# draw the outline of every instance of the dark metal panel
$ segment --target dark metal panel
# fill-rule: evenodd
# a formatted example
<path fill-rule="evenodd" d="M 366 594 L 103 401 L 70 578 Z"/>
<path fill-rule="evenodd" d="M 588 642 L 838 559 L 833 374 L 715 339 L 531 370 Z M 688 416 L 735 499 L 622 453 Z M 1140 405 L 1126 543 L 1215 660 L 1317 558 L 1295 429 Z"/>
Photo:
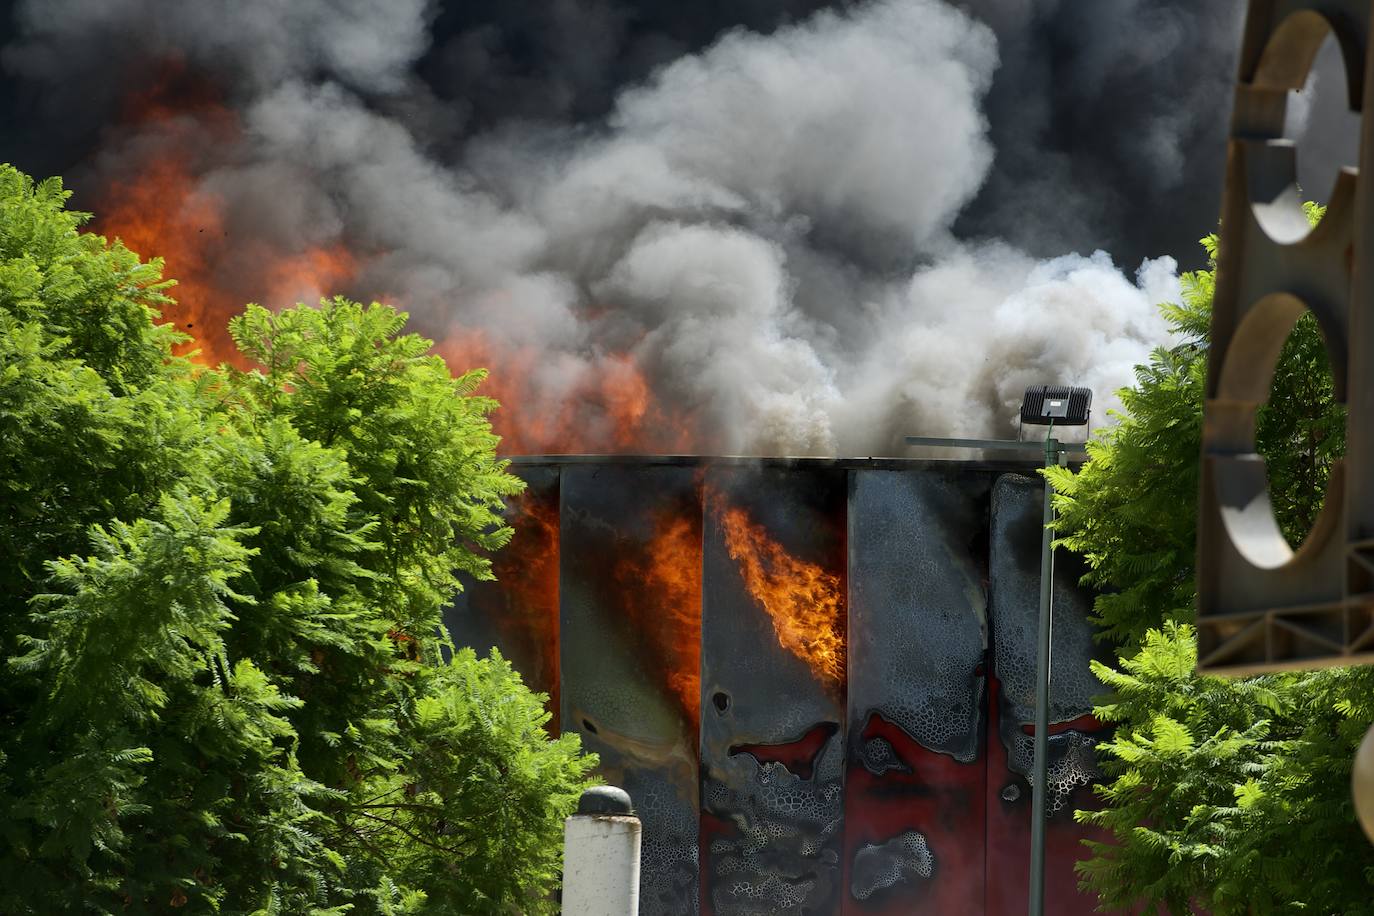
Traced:
<path fill-rule="evenodd" d="M 791 605 L 801 615 L 828 605 L 832 590 L 841 615 L 817 642 L 827 646 L 843 640 L 846 474 L 838 469 L 736 468 L 713 468 L 707 475 L 703 574 L 701 770 L 702 774 L 703 910 L 717 914 L 838 913 L 842 894 L 844 726 L 843 666 L 829 672 L 802 659 L 809 647 L 790 627 L 795 620 L 783 613 Z M 760 580 L 768 587 L 802 586 L 807 599 L 794 605 L 756 600 Z"/>
<path fill-rule="evenodd" d="M 586 748 L 600 755 L 600 775 L 629 792 L 644 826 L 639 911 L 647 916 L 695 913 L 698 899 L 698 816 L 696 736 L 699 631 L 701 502 L 694 472 L 689 467 L 580 466 L 564 468 L 561 491 L 561 649 L 563 726 L 579 732 Z M 669 543 L 685 551 L 690 580 L 683 589 L 667 581 L 658 566 Z"/>
<path fill-rule="evenodd" d="M 642 908 L 646 914 L 693 912 L 699 896 L 709 912 L 979 912 L 978 860 L 987 866 L 987 912 L 1022 912 L 1028 859 L 1030 754 L 1041 491 L 1034 477 L 1009 475 L 990 487 L 994 469 L 966 464 L 857 465 L 734 462 L 728 466 L 615 462 L 603 464 L 521 466 L 530 489 L 512 511 L 515 541 L 497 557 L 498 583 L 475 583 L 445 616 L 457 642 L 486 650 L 496 644 L 536 688 L 555 691 L 561 656 L 564 718 L 602 758 L 602 776 L 628 788 L 646 824 Z M 1087 597 L 1072 586 L 1071 558 L 1061 552 L 1057 591 L 1054 731 L 1051 760 L 1065 800 L 1050 831 L 1049 902 L 1055 913 L 1088 912 L 1092 901 L 1073 892 L 1081 829 L 1067 821 L 1069 809 L 1091 803 L 1078 774 L 1091 764 L 1089 698 L 1101 689 L 1088 670 Z M 849 684 L 821 675 L 781 642 L 774 620 L 748 592 L 742 559 L 733 556 L 721 517 L 734 506 L 797 567 L 828 576 L 850 600 Z M 988 678 L 989 726 L 977 724 L 979 680 L 980 631 L 972 625 L 987 576 L 998 679 Z M 664 578 L 654 557 L 684 551 L 698 578 L 685 586 L 706 609 Z M 704 472 L 711 492 L 704 531 L 698 482 Z M 988 554 L 987 502 L 991 500 L 991 570 L 981 565 Z M 698 873 L 698 788 L 701 800 L 701 867 Z M 706 649 L 699 683 L 693 676 L 703 641 Z M 556 613 L 562 567 L 561 625 Z"/>
<path fill-rule="evenodd" d="M 986 757 L 983 752 L 988 498 L 991 475 L 954 472 L 863 470 L 853 472 L 849 510 L 849 760 L 845 804 L 845 857 L 849 871 L 843 912 L 858 914 L 922 914 L 981 913 L 984 905 Z"/>
<path fill-rule="evenodd" d="M 994 483 L 991 514 L 989 606 L 993 667 L 989 690 L 988 809 L 988 914 L 1024 913 L 1028 889 L 1031 788 L 1027 776 L 1032 770 L 1037 630 L 1042 533 L 1043 489 L 1040 479 L 1008 473 Z M 1098 777 L 1094 753 L 1099 725 L 1091 716 L 1092 698 L 1104 692 L 1088 664 L 1102 652 L 1093 642 L 1090 622 L 1091 595 L 1077 584 L 1084 570 L 1072 555 L 1062 550 L 1056 554 L 1054 597 L 1048 782 L 1050 823 L 1046 833 L 1045 911 L 1058 914 L 1093 913 L 1096 897 L 1078 892 L 1074 864 L 1083 852 L 1079 839 L 1099 836 L 1072 821 L 1073 809 L 1093 806 L 1090 784 Z"/>
<path fill-rule="evenodd" d="M 506 519 L 515 531 L 510 543 L 493 557 L 494 581 L 473 581 L 464 576 L 463 590 L 444 614 L 444 621 L 456 646 L 470 646 L 482 657 L 496 647 L 507 658 L 532 690 L 550 695 L 551 729 L 556 734 L 559 726 L 558 617 L 558 508 L 560 471 L 555 467 L 529 467 L 516 469 L 527 485 L 525 492 L 507 502 Z"/>

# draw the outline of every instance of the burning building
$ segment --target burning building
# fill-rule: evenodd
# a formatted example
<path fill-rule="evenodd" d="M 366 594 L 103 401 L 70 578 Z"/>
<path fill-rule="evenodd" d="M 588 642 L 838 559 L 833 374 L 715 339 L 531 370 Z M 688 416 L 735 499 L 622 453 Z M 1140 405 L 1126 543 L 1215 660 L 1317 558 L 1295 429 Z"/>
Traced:
<path fill-rule="evenodd" d="M 1226 130 L 1214 111 L 1228 96 L 1237 12 L 1179 0 L 1086 13 L 1067 7 L 1015 11 L 1002 0 L 756 0 L 728 5 L 604 0 L 252 4 L 228 16 L 216 1 L 0 0 L 0 157 L 35 175 L 63 174 L 97 231 L 165 264 L 179 283 L 165 317 L 190 334 L 206 362 L 239 361 L 224 324 L 250 300 L 273 309 L 334 294 L 397 304 L 456 369 L 490 368 L 485 391 L 507 407 L 493 416 L 507 453 L 901 454 L 903 435 L 1004 436 L 1025 385 L 1062 374 L 1098 391 L 1102 409 L 1169 332 L 1155 305 L 1178 298 L 1177 265 L 1161 251 L 1187 255 L 1214 217 L 1217 177 L 1182 156 L 1214 137 L 1218 168 Z"/>
<path fill-rule="evenodd" d="M 166 264 L 179 283 L 165 317 L 190 334 L 204 361 L 241 361 L 224 326 L 250 300 L 274 308 L 337 293 L 398 304 L 457 372 L 486 366 L 503 453 L 901 454 L 903 435 L 1004 436 L 1026 384 L 1063 375 L 1095 389 L 1106 403 L 1170 332 L 1155 306 L 1180 294 L 1175 261 L 1159 252 L 1186 252 L 1213 220 L 1240 9 L 1224 4 L 1018 4 L 995 0 L 761 0 L 732 4 L 662 4 L 633 0 L 247 4 L 230 17 L 215 0 L 1 0 L 0 155 L 36 175 L 65 174 L 96 230 Z M 1008 465 L 816 460 L 521 459 L 528 490 L 510 509 L 517 537 L 495 560 L 497 582 L 473 584 L 448 614 L 455 637 L 480 649 L 497 646 L 550 701 L 554 728 L 579 731 L 609 780 L 628 787 L 646 823 L 644 912 L 1002 912 L 1019 908 L 1027 868 L 1033 625 L 1040 539 L 1037 480 Z M 1056 626 L 1051 910 L 1087 910 L 1070 872 L 1079 833 L 1068 818 L 1091 777 L 1087 601 L 1062 570 Z"/>
<path fill-rule="evenodd" d="M 455 640 L 483 651 L 495 646 L 551 701 L 554 728 L 577 733 L 601 759 L 601 776 L 628 789 L 644 824 L 641 911 L 647 914 L 858 913 L 1012 913 L 1024 909 L 1028 857 L 1035 620 L 1038 608 L 1041 489 L 1025 468 L 984 463 L 877 460 L 652 458 L 520 458 L 515 464 L 529 489 L 510 509 L 516 537 L 500 559 L 497 582 L 471 584 L 446 616 Z M 1072 809 L 1090 804 L 1097 725 L 1089 713 L 1097 685 L 1087 665 L 1094 652 L 1077 570 L 1061 563 L 1056 580 L 1048 877 L 1049 908 L 1056 913 L 1089 912 L 1095 901 L 1078 893 L 1073 868 L 1085 831 L 1072 822 Z"/>

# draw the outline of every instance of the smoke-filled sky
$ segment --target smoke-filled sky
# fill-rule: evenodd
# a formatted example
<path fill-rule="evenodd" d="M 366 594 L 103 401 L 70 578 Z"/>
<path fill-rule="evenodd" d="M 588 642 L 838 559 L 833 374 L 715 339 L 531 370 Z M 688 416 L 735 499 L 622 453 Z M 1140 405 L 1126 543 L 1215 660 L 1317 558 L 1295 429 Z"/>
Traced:
<path fill-rule="evenodd" d="M 244 301 L 340 292 L 396 302 L 453 362 L 489 365 L 508 451 L 623 450 L 788 454 L 902 454 L 901 435 L 1007 435 L 1024 385 L 1053 381 L 1093 386 L 1100 416 L 1135 364 L 1167 338 L 1154 304 L 1177 295 L 1177 264 L 1199 266 L 1198 239 L 1215 225 L 1241 2 L 944 0 L 703 0 L 677 4 L 624 0 L 253 0 L 228 7 L 214 0 L 19 0 L 1 6 L 0 158 L 38 175 L 63 174 L 101 230 L 159 248 L 200 320 L 207 350 L 219 357 L 213 326 Z M 1295 130 L 1340 113 L 1319 99 L 1294 107 Z M 153 209 L 171 213 L 150 228 L 142 223 Z"/>

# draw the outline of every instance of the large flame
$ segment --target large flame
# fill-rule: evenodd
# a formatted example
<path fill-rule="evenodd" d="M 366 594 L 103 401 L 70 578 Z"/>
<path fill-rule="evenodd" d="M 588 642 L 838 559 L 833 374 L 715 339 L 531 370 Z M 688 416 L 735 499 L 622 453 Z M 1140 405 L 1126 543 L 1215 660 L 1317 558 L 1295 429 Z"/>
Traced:
<path fill-rule="evenodd" d="M 625 452 L 682 453 L 703 445 L 691 415 L 665 409 L 632 355 L 612 352 L 592 359 L 589 366 L 568 367 L 556 364 L 562 357 L 530 346 L 501 343 L 481 329 L 454 329 L 440 339 L 435 348 L 453 367 L 487 366 L 492 371 L 482 391 L 506 406 L 492 417 L 493 427 L 502 440 L 503 454 L 570 454 L 590 452 Z"/>
<path fill-rule="evenodd" d="M 699 721 L 700 685 L 700 653 L 702 554 L 700 515 L 692 516 L 664 516 L 659 519 L 649 546 L 649 562 L 646 570 L 647 580 L 659 600 L 658 609 L 664 620 L 660 630 L 668 685 L 694 727 Z"/>
<path fill-rule="evenodd" d="M 327 244 L 282 245 L 270 241 L 235 198 L 233 181 L 204 181 L 217 169 L 235 164 L 243 131 L 238 116 L 224 104 L 216 88 L 175 60 L 167 63 L 150 89 L 131 95 L 123 105 L 122 125 L 99 161 L 107 180 L 97 199 L 95 228 L 147 258 L 163 257 L 166 275 L 178 281 L 164 317 L 189 335 L 200 362 L 245 365 L 227 331 L 227 321 L 251 301 L 275 309 L 345 292 L 364 297 L 379 296 L 384 290 L 355 288 L 371 252 L 352 247 L 346 238 Z M 709 449 L 690 413 L 665 406 L 631 352 L 597 351 L 575 356 L 494 338 L 483 330 L 442 320 L 445 303 L 425 303 L 418 330 L 439 339 L 436 348 L 456 373 L 480 366 L 491 370 L 483 391 L 504 405 L 492 418 L 504 454 L 639 452 L 676 453 Z M 460 302 L 446 304 L 453 314 L 461 313 Z"/>
<path fill-rule="evenodd" d="M 754 602 L 767 613 L 780 645 L 806 663 L 819 681 L 832 688 L 843 684 L 846 672 L 846 608 L 841 576 L 816 564 L 799 559 L 788 552 L 740 507 L 727 505 L 718 495 L 714 501 L 729 556 L 737 563 L 746 588 Z"/>
<path fill-rule="evenodd" d="M 621 545 L 614 571 L 624 611 L 634 622 L 633 631 L 653 670 L 662 674 L 667 689 L 694 733 L 699 722 L 702 553 L 700 511 L 686 512 L 684 506 L 672 506 L 655 514 L 652 537 L 642 545 Z"/>
<path fill-rule="evenodd" d="M 146 258 L 163 257 L 167 276 L 179 278 L 173 294 L 177 302 L 164 316 L 197 341 L 202 358 L 215 362 L 234 359 L 234 349 L 224 326 L 237 309 L 210 281 L 216 248 L 223 240 L 222 201 L 199 191 L 186 155 L 169 147 L 138 163 L 131 178 L 115 180 L 107 189 L 95 223 L 98 230 Z"/>
<path fill-rule="evenodd" d="M 213 89 L 187 75 L 182 65 L 170 63 L 150 90 L 130 97 L 124 107 L 126 129 L 137 139 L 118 155 L 118 171 L 100 195 L 95 228 L 146 258 L 163 257 L 166 275 L 178 281 L 172 293 L 177 302 L 164 316 L 193 338 L 201 361 L 243 363 L 227 331 L 227 321 L 252 300 L 274 308 L 336 292 L 353 278 L 356 268 L 354 255 L 343 245 L 306 245 L 282 252 L 253 237 L 236 237 L 226 216 L 229 201 L 204 186 L 200 177 L 232 149 L 240 134 L 239 119 L 219 101 Z"/>

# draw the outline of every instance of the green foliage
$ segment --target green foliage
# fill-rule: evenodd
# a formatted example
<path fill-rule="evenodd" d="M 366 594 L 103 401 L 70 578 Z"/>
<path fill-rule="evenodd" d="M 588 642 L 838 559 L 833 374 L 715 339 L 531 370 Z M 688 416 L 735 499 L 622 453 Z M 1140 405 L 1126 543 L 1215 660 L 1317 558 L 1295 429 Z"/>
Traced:
<path fill-rule="evenodd" d="M 1097 893 L 1103 909 L 1144 907 L 1147 912 L 1190 912 L 1195 904 L 1218 916 L 1302 911 L 1321 915 L 1366 912 L 1374 895 L 1374 852 L 1355 824 L 1348 783 L 1355 748 L 1374 718 L 1374 669 L 1340 669 L 1232 680 L 1195 675 L 1196 641 L 1193 628 L 1195 512 L 1208 327 L 1215 279 L 1214 268 L 1183 275 L 1181 303 L 1162 306 L 1180 341 L 1137 369 L 1137 386 L 1123 392 L 1124 414 L 1088 446 L 1092 460 L 1077 472 L 1055 468 L 1060 543 L 1086 556 L 1090 582 L 1103 590 L 1094 607 L 1104 637 L 1117 643 L 1120 666 L 1094 665 L 1111 694 L 1095 711 L 1101 721 L 1117 725 L 1102 762 L 1110 781 L 1099 788 L 1102 809 L 1076 812 L 1079 820 L 1102 828 L 1111 841 L 1089 843 L 1091 856 L 1078 865 L 1084 885 Z M 1257 427 L 1257 449 L 1266 456 L 1276 515 L 1290 542 L 1299 542 L 1320 510 L 1329 470 L 1344 448 L 1344 407 L 1334 401 L 1324 343 L 1311 316 L 1298 321 L 1285 347 Z M 1214 256 L 1216 236 L 1202 242 Z M 1308 207 L 1314 223 L 1322 209 Z"/>
<path fill-rule="evenodd" d="M 441 610 L 458 588 L 456 573 L 490 578 L 489 554 L 511 536 L 496 511 L 521 485 L 495 456 L 487 417 L 495 403 L 472 395 L 481 373 L 453 378 L 421 337 L 403 333 L 404 314 L 338 299 L 273 315 L 253 306 L 231 326 L 237 344 L 260 367 L 248 372 L 197 367 L 171 353 L 178 333 L 157 321 L 168 287 L 158 264 L 77 229 L 84 216 L 67 211 L 59 182 L 36 183 L 0 165 L 0 652 L 7 661 L 0 677 L 0 913 L 68 912 L 397 913 L 545 912 L 557 877 L 562 825 L 594 764 L 572 736 L 549 740 L 542 704 L 502 659 L 454 650 L 440 634 Z"/>
<path fill-rule="evenodd" d="M 1115 426 L 1104 428 L 1086 445 L 1090 459 L 1077 474 L 1063 468 L 1048 471 L 1056 490 L 1059 543 L 1083 555 L 1089 565 L 1088 582 L 1102 590 L 1094 603 L 1095 621 L 1104 637 L 1125 645 L 1133 645 L 1149 627 L 1164 619 L 1186 619 L 1192 612 L 1195 520 L 1186 507 L 1196 500 L 1205 358 L 1197 342 L 1186 338 L 1178 346 L 1156 350 L 1149 364 L 1136 368 L 1136 387 L 1121 391 L 1124 410 Z M 1199 319 L 1198 289 L 1205 282 L 1195 274 L 1183 276 L 1184 303 L 1164 309 L 1176 331 L 1182 332 Z"/>
<path fill-rule="evenodd" d="M 1093 856 L 1079 866 L 1087 885 L 1097 892 L 1104 908 L 1125 908 L 1144 903 L 1148 912 L 1186 913 L 1192 901 L 1219 915 L 1305 911 L 1324 915 L 1364 912 L 1374 890 L 1374 853 L 1355 822 L 1349 782 L 1353 751 L 1374 717 L 1374 668 L 1352 668 L 1231 680 L 1195 675 L 1196 641 L 1191 625 L 1170 622 L 1147 634 L 1138 654 L 1121 662 L 1120 670 L 1094 666 L 1113 696 L 1095 711 L 1104 722 L 1119 723 L 1113 740 L 1104 746 L 1111 781 L 1101 788 L 1102 810 L 1077 812 L 1078 820 L 1106 829 L 1116 841 L 1089 843 Z"/>
<path fill-rule="evenodd" d="M 1057 490 L 1059 543 L 1084 556 L 1090 566 L 1087 582 L 1101 590 L 1093 611 L 1102 636 L 1128 651 L 1164 620 L 1191 620 L 1194 597 L 1195 516 L 1187 509 L 1197 502 L 1202 406 L 1207 370 L 1207 345 L 1215 277 L 1216 235 L 1202 239 L 1213 266 L 1181 275 L 1181 301 L 1160 306 L 1178 343 L 1155 351 L 1149 363 L 1136 367 L 1136 385 L 1120 392 L 1124 410 L 1086 445 L 1091 460 L 1078 472 L 1053 468 L 1048 473 Z M 1258 410 L 1256 448 L 1266 458 L 1276 517 L 1290 543 L 1299 544 L 1319 513 L 1332 464 L 1344 451 L 1344 405 L 1336 403 L 1324 341 L 1315 319 L 1310 314 L 1297 321 L 1282 352 L 1272 381 L 1270 401 Z M 1314 205 L 1307 210 L 1314 223 L 1324 211 Z"/>
<path fill-rule="evenodd" d="M 425 894 L 434 913 L 487 913 L 517 903 L 521 912 L 542 912 L 550 907 L 540 896 L 559 879 L 564 818 L 575 806 L 584 784 L 569 777 L 569 761 L 576 759 L 580 741 L 573 732 L 547 743 L 543 730 L 549 719 L 541 697 L 524 689 L 517 674 L 495 652 L 492 659 L 477 659 L 470 649 L 460 649 L 450 664 L 437 669 L 432 686 L 417 702 L 413 717 L 414 749 L 405 772 L 375 780 L 365 805 L 359 806 L 351 830 L 385 844 L 388 879 Z"/>

